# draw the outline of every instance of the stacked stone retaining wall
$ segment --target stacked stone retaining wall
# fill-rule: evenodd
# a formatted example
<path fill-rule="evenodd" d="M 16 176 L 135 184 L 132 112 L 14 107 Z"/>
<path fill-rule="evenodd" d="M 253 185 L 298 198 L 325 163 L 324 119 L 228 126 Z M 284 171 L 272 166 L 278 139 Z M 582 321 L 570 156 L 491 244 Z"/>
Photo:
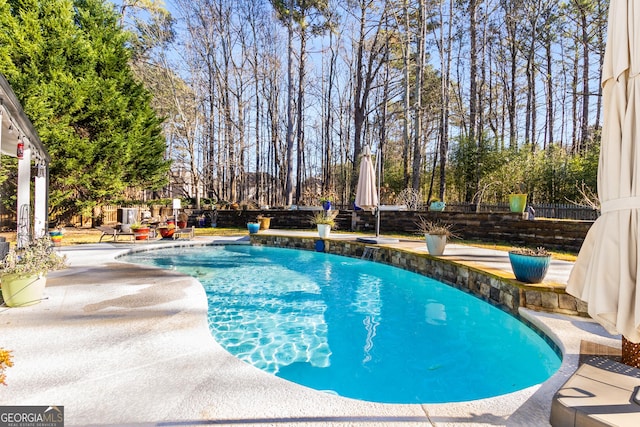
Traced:
<path fill-rule="evenodd" d="M 416 223 L 420 217 L 430 220 L 452 225 L 452 232 L 461 239 L 508 243 L 512 246 L 543 246 L 547 248 L 577 253 L 593 221 L 551 220 L 544 219 L 531 221 L 524 219 L 522 215 L 511 213 L 474 213 L 452 212 L 402 211 L 381 211 L 380 216 L 380 234 L 408 233 L 417 235 L 418 229 Z M 270 229 L 314 229 L 310 221 L 315 211 L 305 210 L 231 210 L 208 211 L 186 210 L 190 215 L 190 225 L 198 225 L 196 218 L 203 214 L 206 218 L 205 226 L 213 224 L 218 227 L 245 227 L 247 222 L 254 221 L 261 215 L 271 218 Z M 341 211 L 336 219 L 339 231 L 358 231 L 375 232 L 376 218 L 371 212 L 359 211 Z"/>

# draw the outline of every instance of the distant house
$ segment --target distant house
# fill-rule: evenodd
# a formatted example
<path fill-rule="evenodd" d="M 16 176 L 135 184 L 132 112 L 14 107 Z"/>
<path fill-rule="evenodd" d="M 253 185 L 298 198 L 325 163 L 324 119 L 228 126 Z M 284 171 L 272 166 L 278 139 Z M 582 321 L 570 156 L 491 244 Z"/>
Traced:
<path fill-rule="evenodd" d="M 48 177 L 50 158 L 37 133 L 31 122 L 24 112 L 16 96 L 5 77 L 0 73 L 0 154 L 19 158 L 18 163 L 16 221 L 17 243 L 20 248 L 28 245 L 31 239 L 44 236 L 48 228 Z M 32 195 L 31 188 L 32 178 L 34 183 Z"/>

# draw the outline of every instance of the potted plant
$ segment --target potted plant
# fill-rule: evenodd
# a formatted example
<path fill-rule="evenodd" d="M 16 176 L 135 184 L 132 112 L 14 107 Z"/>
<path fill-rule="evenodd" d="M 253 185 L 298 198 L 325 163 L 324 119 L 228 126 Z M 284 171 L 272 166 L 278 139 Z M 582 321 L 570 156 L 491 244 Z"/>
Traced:
<path fill-rule="evenodd" d="M 320 195 L 319 200 L 322 207 L 325 211 L 327 211 L 331 210 L 333 201 L 334 201 L 336 197 L 334 193 L 331 191 L 324 193 Z"/>
<path fill-rule="evenodd" d="M 520 184 L 516 186 L 516 187 L 514 192 L 509 195 L 509 199 L 510 211 L 514 213 L 523 213 L 526 207 L 527 201 L 527 194 L 524 192 L 525 188 L 524 184 Z"/>
<path fill-rule="evenodd" d="M 166 238 L 167 239 L 172 238 L 176 228 L 174 223 L 172 222 L 173 221 L 158 225 L 158 230 L 162 238 Z"/>
<path fill-rule="evenodd" d="M 260 230 L 260 223 L 258 222 L 249 222 L 247 223 L 247 227 L 248 229 L 250 234 L 254 234 L 259 232 L 258 231 Z"/>
<path fill-rule="evenodd" d="M 131 223 L 130 229 L 134 232 L 135 240 L 147 240 L 149 237 L 150 231 L 150 227 L 148 224 L 144 224 L 137 222 L 132 224 Z"/>
<path fill-rule="evenodd" d="M 324 198 L 324 197 L 320 199 L 321 204 L 323 208 L 323 210 L 328 211 L 331 209 L 331 205 L 332 201 L 328 198 Z"/>
<path fill-rule="evenodd" d="M 0 285 L 2 289 L 2 296 L 6 305 L 12 307 L 26 306 L 36 304 L 42 300 L 42 296 L 46 283 L 46 276 L 49 271 L 64 268 L 66 264 L 66 257 L 61 256 L 53 250 L 53 246 L 50 237 L 46 236 L 34 241 L 31 245 L 20 249 L 12 248 L 1 263 L 2 269 L 0 273 Z"/>
<path fill-rule="evenodd" d="M 421 234 L 424 234 L 428 252 L 430 255 L 441 256 L 444 252 L 448 238 L 452 236 L 451 229 L 451 225 L 443 224 L 426 220 L 422 217 L 419 217 L 419 221 L 417 224 Z"/>
<path fill-rule="evenodd" d="M 60 245 L 64 234 L 64 230 L 61 228 L 57 228 L 54 230 L 49 231 L 49 235 L 54 245 Z"/>
<path fill-rule="evenodd" d="M 446 205 L 446 203 L 442 201 L 438 198 L 432 198 L 429 207 L 429 211 L 440 212 L 444 210 Z"/>
<path fill-rule="evenodd" d="M 271 227 L 270 226 L 271 217 L 266 217 L 262 215 L 260 215 L 257 217 L 257 221 L 259 222 L 261 231 L 262 230 L 267 230 Z"/>
<path fill-rule="evenodd" d="M 543 247 L 538 247 L 537 249 L 521 248 L 515 248 L 509 251 L 509 259 L 516 279 L 522 282 L 529 283 L 540 283 L 544 278 L 548 270 L 551 258 L 551 254 Z"/>
<path fill-rule="evenodd" d="M 509 195 L 509 199 L 510 211 L 514 213 L 523 213 L 526 207 L 527 201 L 527 193 L 514 193 Z"/>
<path fill-rule="evenodd" d="M 186 228 L 188 219 L 188 215 L 186 213 L 182 212 L 177 216 L 177 222 L 178 228 Z"/>
<path fill-rule="evenodd" d="M 338 213 L 337 211 L 332 211 L 324 210 L 326 211 L 319 212 L 314 215 L 311 220 L 311 223 L 317 226 L 318 231 L 320 238 L 328 238 L 330 234 L 331 229 L 336 227 L 335 219 Z"/>

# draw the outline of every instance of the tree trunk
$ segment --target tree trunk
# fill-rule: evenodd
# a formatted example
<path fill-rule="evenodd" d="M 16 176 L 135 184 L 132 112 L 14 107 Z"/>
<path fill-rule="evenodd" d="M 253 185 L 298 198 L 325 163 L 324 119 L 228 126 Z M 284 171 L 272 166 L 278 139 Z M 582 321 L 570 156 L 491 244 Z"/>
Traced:
<path fill-rule="evenodd" d="M 287 61 L 288 73 L 287 82 L 288 88 L 287 110 L 286 159 L 285 164 L 286 172 L 285 195 L 285 205 L 290 206 L 293 202 L 293 161 L 294 139 L 294 101 L 293 72 L 293 14 L 291 13 L 287 22 L 288 42 L 288 52 Z M 293 0 L 289 0 L 289 10 L 293 10 Z"/>
<path fill-rule="evenodd" d="M 588 22 L 586 13 L 582 13 L 582 35 L 583 57 L 583 64 L 582 77 L 583 81 L 582 108 L 580 144 L 579 152 L 581 153 L 585 150 L 589 136 L 589 101 L 590 95 L 589 82 L 590 84 L 589 75 L 589 62 L 591 59 L 589 56 L 589 47 L 590 39 Z"/>
<path fill-rule="evenodd" d="M 572 129 L 572 136 L 571 138 L 572 150 L 573 154 L 578 152 L 578 134 L 576 125 L 578 122 L 578 96 L 577 92 L 579 69 L 579 52 L 577 47 L 574 48 L 573 66 L 571 72 L 571 113 L 572 117 L 571 119 L 573 124 Z"/>
<path fill-rule="evenodd" d="M 547 117 L 546 121 L 547 131 L 546 133 L 547 137 L 543 146 L 545 150 L 554 143 L 554 103 L 553 99 L 554 87 L 552 75 L 552 63 L 553 65 L 551 46 L 551 41 L 549 35 L 547 35 L 545 50 L 546 51 L 547 73 L 546 79 L 547 87 L 546 95 L 547 99 Z"/>
<path fill-rule="evenodd" d="M 406 36 L 404 41 L 403 56 L 404 65 L 403 100 L 403 150 L 402 154 L 403 166 L 403 180 L 404 188 L 407 188 L 409 183 L 409 150 L 410 146 L 409 127 L 410 103 L 410 74 L 409 70 L 410 44 L 410 23 L 408 5 L 408 0 L 404 0 L 404 11 L 406 32 Z"/>
<path fill-rule="evenodd" d="M 516 109 L 516 86 L 517 76 L 518 38 L 518 27 L 520 24 L 517 12 L 517 4 L 511 1 L 501 0 L 501 4 L 503 9 L 505 18 L 506 44 L 507 53 L 505 55 L 508 59 L 508 64 L 509 76 L 504 78 L 506 89 L 505 99 L 509 128 L 509 148 L 513 149 L 517 148 Z"/>
<path fill-rule="evenodd" d="M 325 123 L 325 132 L 324 130 L 325 145 L 323 171 L 323 190 L 328 192 L 332 187 L 332 179 L 331 156 L 333 148 L 332 140 L 332 95 L 334 83 L 334 76 L 337 56 L 336 49 L 333 44 L 333 32 L 329 32 L 329 45 L 331 53 L 329 62 L 328 83 L 326 98 Z"/>
<path fill-rule="evenodd" d="M 421 153 L 422 137 L 423 133 L 422 124 L 422 92 L 424 68 L 425 45 L 426 23 L 424 17 L 424 0 L 418 1 L 418 9 L 419 33 L 417 41 L 416 74 L 415 90 L 414 133 L 414 142 L 412 176 L 412 188 L 417 191 L 420 191 Z"/>
<path fill-rule="evenodd" d="M 239 154 L 236 168 L 234 172 L 238 177 L 239 189 L 238 193 L 240 201 L 244 201 L 249 198 L 247 177 L 245 169 L 245 159 L 246 155 L 245 144 L 245 110 L 244 103 L 242 99 L 243 91 L 243 85 L 239 84 L 235 93 L 236 100 L 238 132 L 237 143 L 235 148 L 233 149 L 238 151 Z"/>
<path fill-rule="evenodd" d="M 304 28 L 300 28 L 300 43 L 298 75 L 297 119 L 297 133 L 296 137 L 297 145 L 296 189 L 295 192 L 295 199 L 297 203 L 300 201 L 302 193 L 304 162 L 304 122 L 303 118 L 304 104 L 305 65 L 306 45 L 306 31 Z"/>
<path fill-rule="evenodd" d="M 598 69 L 601 70 L 604 62 L 604 54 L 606 43 L 604 34 L 606 33 L 606 19 L 600 19 L 597 24 L 597 43 L 596 50 L 598 55 L 599 67 Z M 596 104 L 596 112 L 594 129 L 596 133 L 599 131 L 600 127 L 602 107 L 602 85 L 598 84 L 598 94 Z M 604 6 L 602 1 L 598 1 L 598 16 L 607 16 L 603 11 Z"/>
<path fill-rule="evenodd" d="M 252 72 L 254 81 L 255 99 L 254 105 L 255 111 L 254 123 L 255 127 L 255 187 L 255 199 L 259 206 L 264 205 L 264 174 L 262 174 L 262 151 L 260 133 L 261 102 L 260 89 L 259 63 L 258 50 L 257 46 L 253 46 L 252 49 L 253 58 L 252 63 Z M 252 38 L 254 43 L 258 40 L 255 20 L 251 18 L 250 22 Z"/>
<path fill-rule="evenodd" d="M 385 47 L 385 73 L 383 91 L 382 109 L 380 123 L 380 138 L 376 161 L 377 162 L 376 177 L 381 182 L 377 182 L 378 188 L 378 196 L 380 193 L 379 189 L 382 187 L 384 178 L 384 154 L 387 141 L 387 121 L 389 98 L 390 83 L 389 74 L 389 45 L 388 40 Z M 382 200 L 378 202 L 382 205 Z M 386 24 L 388 30 L 388 21 Z"/>
<path fill-rule="evenodd" d="M 478 60 L 477 37 L 477 14 L 478 0 L 470 0 L 468 10 L 469 14 L 470 60 L 470 67 L 469 106 L 469 128 L 468 139 L 470 144 L 475 145 L 474 162 L 477 168 L 479 162 L 479 157 L 480 151 L 476 142 L 477 130 L 477 101 L 478 97 L 477 82 Z M 466 184 L 465 201 L 472 201 L 474 194 L 475 183 L 471 181 L 475 180 L 475 172 L 472 177 Z"/>
<path fill-rule="evenodd" d="M 446 161 L 448 149 L 449 117 L 450 95 L 450 81 L 452 33 L 453 25 L 449 20 L 447 24 L 448 30 L 446 45 L 442 35 L 444 31 L 443 29 L 441 35 L 442 57 L 441 62 L 443 73 L 442 72 L 441 87 L 442 105 L 441 112 L 440 135 L 439 153 L 440 165 L 440 180 L 439 197 L 441 201 L 445 200 L 444 196 L 446 185 Z M 441 3 L 440 10 L 440 23 L 445 22 Z M 453 0 L 449 1 L 449 10 L 453 10 Z"/>
<path fill-rule="evenodd" d="M 353 112 L 354 118 L 354 139 L 352 184 L 355 184 L 355 180 L 358 170 L 358 161 L 361 150 L 361 140 L 366 111 L 365 78 L 363 62 L 364 58 L 366 38 L 366 31 L 365 27 L 366 19 L 366 5 L 360 4 L 360 10 L 359 31 L 358 36 L 356 62 L 354 73 L 355 73 L 355 84 Z"/>
<path fill-rule="evenodd" d="M 375 30 L 371 31 L 366 27 L 368 10 L 371 6 L 371 2 L 361 2 L 359 6 L 360 10 L 359 26 L 354 74 L 354 86 L 353 109 L 354 131 L 352 173 L 351 182 L 347 191 L 351 193 L 355 192 L 359 163 L 359 158 L 362 148 L 362 140 L 364 127 L 368 113 L 367 109 L 369 97 L 376 77 L 384 61 L 380 58 L 384 53 L 386 42 L 387 34 L 384 35 L 385 39 L 381 39 L 381 27 L 387 13 L 387 2 L 384 11 L 375 14 L 379 20 L 375 23 Z M 368 47 L 368 56 L 364 53 Z M 369 60 L 365 65 L 365 59 Z"/>

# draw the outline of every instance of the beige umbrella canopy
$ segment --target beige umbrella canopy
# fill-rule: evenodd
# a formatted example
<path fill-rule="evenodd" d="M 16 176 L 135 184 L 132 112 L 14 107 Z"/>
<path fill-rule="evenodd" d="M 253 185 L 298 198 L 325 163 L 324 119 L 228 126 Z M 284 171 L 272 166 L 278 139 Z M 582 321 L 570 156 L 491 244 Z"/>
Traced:
<path fill-rule="evenodd" d="M 373 164 L 371 157 L 371 150 L 367 145 L 363 150 L 356 192 L 355 205 L 364 210 L 369 210 L 374 211 L 376 220 L 375 231 L 375 238 L 365 237 L 358 237 L 356 241 L 367 243 L 379 244 L 386 243 L 398 243 L 399 239 L 384 237 L 380 237 L 380 215 L 378 191 L 376 184 L 376 169 Z"/>
<path fill-rule="evenodd" d="M 365 210 L 375 210 L 378 206 L 378 197 L 376 183 L 375 169 L 372 162 L 370 149 L 367 145 L 363 151 L 360 167 L 358 181 L 356 191 L 355 205 Z"/>
<path fill-rule="evenodd" d="M 625 361 L 625 345 L 629 350 L 630 342 L 640 343 L 640 290 L 638 286 L 638 268 L 640 264 L 640 250 L 638 236 L 640 229 L 640 0 L 611 0 L 609 12 L 608 35 L 602 74 L 604 118 L 598 174 L 598 193 L 601 204 L 601 214 L 588 233 L 568 281 L 567 292 L 587 302 L 589 314 L 613 334 L 622 334 L 628 341 L 623 340 L 623 362 L 628 363 L 630 358 Z"/>

